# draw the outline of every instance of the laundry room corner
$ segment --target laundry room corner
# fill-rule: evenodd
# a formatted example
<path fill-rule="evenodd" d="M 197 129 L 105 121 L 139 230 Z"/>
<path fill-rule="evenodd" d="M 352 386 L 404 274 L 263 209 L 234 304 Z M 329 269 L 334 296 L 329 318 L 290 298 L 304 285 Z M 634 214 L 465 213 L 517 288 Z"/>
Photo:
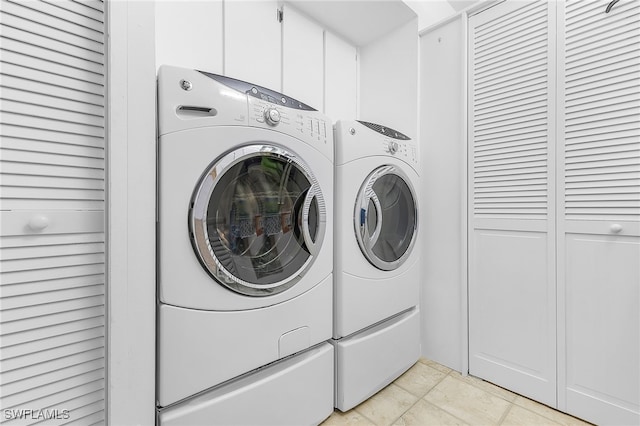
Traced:
<path fill-rule="evenodd" d="M 107 53 L 108 57 L 107 148 L 107 239 L 107 367 L 106 423 L 113 425 L 149 425 L 155 423 L 155 313 L 156 276 L 155 237 L 156 207 L 156 115 L 155 38 L 155 3 L 151 1 L 108 1 L 107 5 L 108 23 Z"/>

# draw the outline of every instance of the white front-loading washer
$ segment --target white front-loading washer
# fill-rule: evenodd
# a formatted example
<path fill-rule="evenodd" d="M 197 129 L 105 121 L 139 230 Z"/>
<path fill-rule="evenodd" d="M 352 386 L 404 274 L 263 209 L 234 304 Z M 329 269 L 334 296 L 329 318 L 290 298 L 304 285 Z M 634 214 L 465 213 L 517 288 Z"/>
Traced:
<path fill-rule="evenodd" d="M 158 73 L 158 262 L 157 395 L 160 422 L 181 422 L 180 412 L 200 413 L 202 418 L 221 416 L 231 396 L 220 395 L 221 389 L 236 389 L 228 395 L 253 395 L 245 390 L 260 388 L 263 396 L 253 398 L 252 414 L 265 414 L 264 422 L 287 423 L 282 417 L 269 419 L 267 406 L 276 404 L 283 380 L 264 379 L 265 370 L 280 378 L 284 370 L 290 379 L 303 370 L 300 377 L 317 383 L 301 383 L 297 394 L 305 412 L 300 417 L 290 416 L 292 424 L 304 419 L 318 422 L 331 413 L 333 392 L 332 373 L 333 348 L 325 342 L 332 336 L 332 255 L 333 141 L 330 121 L 316 110 L 285 95 L 249 83 L 209 73 L 163 65 Z M 265 366 L 287 357 L 287 367 Z M 313 347 L 314 355 L 294 355 Z M 186 400 L 198 393 L 198 403 Z M 248 374 L 261 367 L 260 376 Z M 236 381 L 247 384 L 240 392 Z M 249 419 L 238 412 L 237 421 Z M 190 408 L 180 411 L 181 403 Z"/>
<path fill-rule="evenodd" d="M 336 179 L 334 251 L 334 322 L 333 341 L 336 351 L 336 407 L 344 411 L 353 407 L 385 386 L 407 369 L 420 357 L 419 322 L 419 282 L 418 205 L 416 189 L 419 185 L 418 147 L 415 142 L 400 132 L 377 124 L 361 121 L 338 121 L 335 126 L 336 160 Z"/>

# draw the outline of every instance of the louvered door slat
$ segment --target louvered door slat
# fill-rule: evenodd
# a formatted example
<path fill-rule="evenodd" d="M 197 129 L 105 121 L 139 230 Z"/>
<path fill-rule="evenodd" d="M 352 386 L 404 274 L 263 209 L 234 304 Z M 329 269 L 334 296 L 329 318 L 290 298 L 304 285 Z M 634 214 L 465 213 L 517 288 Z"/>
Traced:
<path fill-rule="evenodd" d="M 104 411 L 96 411 L 96 408 L 104 404 L 100 403 L 97 403 L 89 405 L 83 407 L 72 410 L 71 411 L 70 415 L 74 416 L 75 420 L 63 424 L 71 426 L 81 424 L 94 424 L 94 422 L 102 422 L 104 419 Z"/>
<path fill-rule="evenodd" d="M 26 103 L 22 101 L 18 101 L 3 99 L 0 102 L 0 111 L 10 112 L 24 116 L 31 116 L 64 122 L 84 125 L 88 125 L 104 129 L 104 117 L 100 115 L 87 114 L 86 112 L 81 113 L 66 110 L 49 106 L 42 106 Z"/>
<path fill-rule="evenodd" d="M 591 56 L 591 55 L 609 51 L 612 49 L 626 48 L 633 44 L 633 37 L 629 32 L 629 28 L 617 28 L 606 35 L 608 37 L 598 40 L 591 40 L 582 44 L 575 44 L 572 48 L 572 52 L 568 57 L 573 60 Z"/>
<path fill-rule="evenodd" d="M 512 34 L 508 37 L 503 39 L 502 43 L 489 45 L 481 53 L 476 56 L 476 63 L 480 64 L 487 60 L 494 59 L 496 54 L 507 55 L 511 56 L 521 48 L 525 49 L 531 45 L 532 45 L 544 38 L 544 23 L 535 23 L 534 25 L 526 26 L 520 26 L 517 34 Z M 524 41 L 528 39 L 528 43 Z"/>
<path fill-rule="evenodd" d="M 2 54 L 3 63 L 22 67 L 25 71 L 32 70 L 44 72 L 46 74 L 32 74 L 32 76 L 42 76 L 48 77 L 42 83 L 48 84 L 48 78 L 53 77 L 60 76 L 86 83 L 103 86 L 105 78 L 101 70 L 98 72 L 71 66 L 67 63 L 58 63 L 42 58 L 29 55 L 24 52 L 9 50 L 12 46 L 15 48 L 20 46 L 10 40 L 0 42 L 0 50 Z M 96 105 L 100 105 L 103 103 L 98 99 Z M 15 77 L 21 77 L 20 74 Z M 8 85 L 5 87 L 13 87 Z"/>
<path fill-rule="evenodd" d="M 59 16 L 49 13 L 53 10 L 48 4 L 39 4 L 34 1 L 30 1 L 0 0 L 3 12 L 15 16 L 22 18 L 31 22 L 71 34 L 94 41 L 101 44 L 104 44 L 103 30 L 90 30 L 85 26 L 83 26 L 79 16 L 77 22 L 73 19 L 73 15 Z M 72 19 L 64 19 L 69 17 Z"/>
<path fill-rule="evenodd" d="M 103 12 L 95 9 L 84 4 L 78 2 L 72 1 L 68 1 L 64 2 L 48 0 L 41 0 L 52 5 L 73 13 L 82 19 L 86 19 L 88 18 L 96 21 L 98 25 L 102 22 L 103 18 Z M 95 1 L 93 3 L 99 3 L 101 2 Z"/>
<path fill-rule="evenodd" d="M 21 380 L 35 378 L 48 372 L 55 371 L 67 368 L 73 368 L 73 366 L 87 362 L 91 362 L 103 359 L 104 355 L 104 347 L 98 347 L 98 348 L 83 352 L 51 359 L 42 363 L 32 364 L 26 367 L 3 372 L 0 376 L 3 383 L 8 384 L 20 382 Z"/>
<path fill-rule="evenodd" d="M 19 31 L 25 28 L 29 28 L 29 33 L 39 36 L 46 35 L 46 38 L 78 48 L 88 50 L 95 53 L 104 54 L 104 44 L 100 42 L 76 35 L 53 27 L 29 20 L 19 16 L 9 13 L 4 9 L 0 12 L 4 15 L 2 20 L 5 27 Z M 12 37 L 10 32 L 6 37 Z"/>
<path fill-rule="evenodd" d="M 4 124 L 0 124 L 0 135 L 17 139 L 38 141 L 43 142 L 50 142 L 58 144 L 65 144 L 78 145 L 104 149 L 104 142 L 102 137 L 98 137 L 82 135 L 65 134 L 45 129 L 36 129 Z"/>
<path fill-rule="evenodd" d="M 33 129 L 43 130 L 44 129 L 55 132 L 73 134 L 81 136 L 100 137 L 104 134 L 104 130 L 102 126 L 96 126 L 87 124 L 59 121 L 58 120 L 17 113 L 2 111 L 2 119 L 5 124 Z"/>
<path fill-rule="evenodd" d="M 21 392 L 26 392 L 34 389 L 53 384 L 70 376 L 72 376 L 87 373 L 104 368 L 104 359 L 96 359 L 98 360 L 89 361 L 69 367 L 52 371 L 47 373 L 11 383 L 7 383 L 4 390 L 4 395 L 8 397 Z"/>
<path fill-rule="evenodd" d="M 624 106 L 637 106 L 638 102 L 634 97 L 634 95 L 625 90 L 620 96 L 610 97 L 612 96 L 604 96 L 600 99 L 588 103 L 588 106 L 584 103 L 565 106 L 565 111 L 567 115 L 576 114 L 589 114 L 594 110 L 599 113 L 610 111 L 613 108 Z"/>
<path fill-rule="evenodd" d="M 74 398 L 65 402 L 69 405 L 67 409 L 70 410 L 74 410 L 81 407 L 86 407 L 91 404 L 98 404 L 96 403 L 104 404 L 104 395 L 99 392 L 92 392 L 87 394 L 80 397 Z M 83 425 L 94 424 L 86 421 L 85 418 L 81 419 L 78 417 L 72 417 L 77 419 L 73 421 L 81 421 Z M 104 414 L 100 409 L 93 414 L 100 418 L 104 419 Z M 69 424 L 68 420 L 64 420 L 62 424 Z M 53 405 L 46 408 L 50 409 L 54 407 Z"/>
<path fill-rule="evenodd" d="M 104 182 L 100 180 L 95 180 L 68 178 L 45 177 L 33 176 L 5 175 L 3 179 L 4 186 L 17 188 L 21 186 L 27 188 L 67 189 L 72 190 L 88 190 L 104 192 L 103 186 Z"/>
<path fill-rule="evenodd" d="M 72 402 L 77 398 L 81 398 L 88 394 L 91 394 L 98 391 L 103 391 L 104 387 L 104 379 L 97 379 L 72 387 L 65 383 L 65 387 L 61 386 L 61 390 L 57 393 L 53 393 L 47 396 L 29 401 L 30 404 L 45 407 L 51 407 L 60 406 L 60 404 Z M 7 409 L 20 407 L 18 405 L 11 407 L 7 407 Z"/>
<path fill-rule="evenodd" d="M 104 239 L 105 159 L 105 71 L 104 4 L 96 0 L 76 1 L 69 0 L 35 1 L 0 0 L 0 356 L 0 405 L 4 409 L 67 410 L 68 418 L 55 420 L 47 424 L 75 423 L 87 425 L 104 420 L 105 350 L 105 249 Z M 29 225 L 34 218 L 48 221 L 42 230 Z M 39 421 L 26 418 L 27 425 Z"/>
<path fill-rule="evenodd" d="M 65 9 L 55 4 L 58 2 L 49 3 L 43 2 L 11 0 L 1 0 L 5 3 L 12 3 L 32 10 L 39 13 L 40 17 L 40 22 L 51 22 L 53 27 L 64 28 L 73 33 L 77 33 L 90 38 L 94 37 L 103 40 L 104 28 L 104 17 L 100 20 L 93 19 L 90 17 L 73 12 Z M 64 3 L 64 0 L 59 3 Z"/>
<path fill-rule="evenodd" d="M 68 66 L 74 68 L 82 69 L 95 74 L 104 74 L 103 66 L 98 62 L 91 60 L 84 59 L 80 56 L 71 55 L 44 47 L 40 46 L 34 36 L 28 37 L 24 41 L 19 34 L 14 38 L 5 37 L 3 28 L 3 33 L 0 37 L 0 50 L 5 51 L 19 52 L 23 55 L 33 56 L 41 59 L 45 61 Z M 82 55 L 82 52 L 77 53 Z"/>
<path fill-rule="evenodd" d="M 36 106 L 82 114 L 86 116 L 104 117 L 104 108 L 100 106 L 75 101 L 38 93 L 21 91 L 5 87 L 2 91 L 3 102 L 5 100 L 20 102 L 32 106 Z"/>
<path fill-rule="evenodd" d="M 44 141 L 39 140 L 23 139 L 6 136 L 3 139 L 3 146 L 5 149 L 53 154 L 87 158 L 92 159 L 100 159 L 104 158 L 104 149 L 97 147 L 93 147 L 82 145 Z"/>
<path fill-rule="evenodd" d="M 494 22 L 475 28 L 473 43 L 480 56 L 486 48 L 489 44 L 495 46 L 498 40 L 506 36 L 511 35 L 517 32 L 519 28 L 529 25 L 541 24 L 546 12 L 538 6 L 540 5 L 532 4 L 522 8 L 519 12 L 512 14 L 504 19 L 499 19 Z"/>
<path fill-rule="evenodd" d="M 102 12 L 104 12 L 104 1 L 102 0 L 71 0 L 77 3 L 82 4 L 83 6 L 95 9 L 96 10 Z"/>
<path fill-rule="evenodd" d="M 49 341 L 49 338 L 53 338 L 98 327 L 104 326 L 104 317 L 100 316 L 91 317 L 59 324 L 52 325 L 41 328 L 37 328 L 20 333 L 4 336 L 2 350 L 13 354 L 15 350 L 30 353 L 23 349 L 24 345 L 34 344 L 38 345 L 37 350 L 45 349 L 56 346 L 56 341 Z M 21 376 L 15 376 L 15 380 L 19 380 Z M 10 383 L 8 378 L 7 381 L 3 380 L 4 383 Z"/>
<path fill-rule="evenodd" d="M 21 401 L 26 400 L 31 402 L 36 401 L 62 389 L 70 389 L 104 379 L 104 369 L 103 368 L 82 374 L 69 376 L 64 379 L 54 383 L 26 391 L 16 395 L 3 396 L 3 406 L 10 407 L 14 407 L 21 403 Z"/>

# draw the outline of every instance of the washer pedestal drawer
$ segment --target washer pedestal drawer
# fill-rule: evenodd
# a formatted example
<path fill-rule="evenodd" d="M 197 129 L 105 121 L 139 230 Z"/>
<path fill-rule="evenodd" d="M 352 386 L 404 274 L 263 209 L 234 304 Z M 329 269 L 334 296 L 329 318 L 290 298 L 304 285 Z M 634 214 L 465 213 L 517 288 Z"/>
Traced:
<path fill-rule="evenodd" d="M 393 381 L 414 364 L 420 356 L 419 309 L 415 307 L 397 316 L 357 333 L 339 340 L 332 340 L 336 351 L 336 380 L 335 407 L 343 411 L 347 411 L 371 396 Z"/>
<path fill-rule="evenodd" d="M 157 426 L 188 425 L 312 425 L 319 424 L 333 412 L 333 377 L 334 360 L 333 347 L 326 342 L 311 349 L 267 366 L 175 405 L 158 410 Z"/>

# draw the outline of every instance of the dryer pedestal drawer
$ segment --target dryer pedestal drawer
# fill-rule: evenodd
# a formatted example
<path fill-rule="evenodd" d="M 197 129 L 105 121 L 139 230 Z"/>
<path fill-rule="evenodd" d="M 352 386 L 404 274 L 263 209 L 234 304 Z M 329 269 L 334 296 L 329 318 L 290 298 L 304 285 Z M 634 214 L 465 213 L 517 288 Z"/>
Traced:
<path fill-rule="evenodd" d="M 311 349 L 248 374 L 222 386 L 175 405 L 159 410 L 157 426 L 185 425 L 312 425 L 319 424 L 333 412 L 333 367 L 334 360 L 333 347 L 326 342 Z"/>
<path fill-rule="evenodd" d="M 397 378 L 417 361 L 420 355 L 419 316 L 419 309 L 416 307 L 397 316 L 376 325 L 363 331 L 339 340 L 332 340 L 336 351 L 336 382 L 335 407 L 346 412 L 374 394 Z"/>

